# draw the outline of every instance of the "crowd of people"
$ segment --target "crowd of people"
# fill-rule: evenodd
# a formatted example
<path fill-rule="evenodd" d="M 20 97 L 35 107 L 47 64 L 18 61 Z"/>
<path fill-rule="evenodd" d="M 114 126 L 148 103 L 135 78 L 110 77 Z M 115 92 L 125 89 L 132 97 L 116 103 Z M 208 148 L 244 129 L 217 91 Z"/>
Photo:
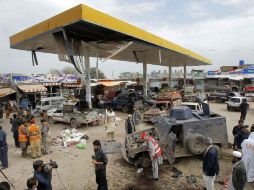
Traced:
<path fill-rule="evenodd" d="M 249 131 L 249 126 L 244 124 L 244 120 L 247 112 L 244 110 L 241 115 L 238 125 L 234 127 L 232 132 L 234 139 L 232 157 L 232 172 L 230 176 L 226 177 L 224 186 L 231 190 L 244 190 L 245 184 L 248 182 L 254 182 L 254 127 L 253 125 Z M 37 125 L 34 117 L 26 110 L 19 110 L 17 114 L 13 114 L 12 118 L 10 119 L 11 129 L 13 136 L 15 147 L 21 149 L 21 157 L 28 157 L 28 148 L 30 145 L 31 153 L 31 157 L 35 159 L 41 157 L 41 150 L 43 150 L 43 154 L 49 154 L 51 153 L 49 144 L 50 140 L 49 132 L 50 128 L 47 121 L 48 117 L 45 111 L 42 112 L 40 121 L 41 125 Z M 206 140 L 207 147 L 203 155 L 203 178 L 207 190 L 214 190 L 214 183 L 216 176 L 218 176 L 220 172 L 220 166 L 218 149 L 213 144 L 212 139 L 208 137 Z M 92 157 L 92 163 L 95 167 L 96 181 L 99 190 L 107 190 L 108 186 L 106 174 L 106 168 L 108 161 L 107 154 L 102 150 L 101 143 L 98 139 L 93 142 L 94 154 Z M 140 140 L 147 145 L 152 167 L 152 179 L 156 181 L 159 180 L 159 167 L 163 162 L 163 151 L 159 144 L 152 135 L 143 132 L 140 136 Z M 51 169 L 45 173 L 44 166 L 46 165 L 40 160 L 36 160 L 33 165 L 34 171 L 34 177 L 27 179 L 27 187 L 32 190 L 39 189 L 52 190 L 51 181 L 52 176 Z M 125 126 L 126 135 L 141 131 L 142 130 L 141 121 L 142 116 L 137 107 L 133 106 L 126 119 Z M 114 135 L 118 122 L 116 115 L 112 108 L 106 109 L 105 119 L 105 125 L 108 142 L 115 141 L 115 135 Z M 0 157 L 3 169 L 8 168 L 8 147 L 6 139 L 7 134 L 0 125 Z M 143 169 L 140 165 L 137 171 L 139 173 L 143 171 Z"/>

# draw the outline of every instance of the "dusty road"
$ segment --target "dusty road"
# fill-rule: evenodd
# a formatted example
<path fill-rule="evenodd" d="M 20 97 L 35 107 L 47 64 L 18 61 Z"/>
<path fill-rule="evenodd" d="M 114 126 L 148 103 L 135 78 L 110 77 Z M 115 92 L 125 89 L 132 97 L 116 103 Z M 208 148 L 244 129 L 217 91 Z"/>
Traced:
<path fill-rule="evenodd" d="M 153 190 L 160 189 L 174 190 L 195 189 L 202 189 L 203 185 L 202 176 L 202 160 L 198 157 L 186 158 L 178 159 L 175 165 L 175 167 L 182 171 L 183 175 L 177 180 L 171 177 L 172 175 L 171 166 L 166 163 L 160 168 L 160 179 L 157 183 L 150 180 L 150 176 L 151 172 L 149 170 L 145 171 L 143 175 L 137 175 L 135 168 L 124 161 L 120 153 L 109 154 L 109 163 L 107 167 L 107 175 L 110 190 L 116 190 L 125 189 L 131 186 L 139 187 L 141 189 L 149 189 Z M 68 190 L 96 190 L 95 176 L 91 161 L 91 157 L 93 154 L 92 142 L 96 139 L 100 139 L 102 143 L 106 142 L 106 136 L 104 126 L 87 128 L 83 127 L 78 129 L 79 132 L 87 131 L 90 138 L 87 143 L 87 148 L 83 150 L 79 150 L 74 146 L 66 148 L 59 146 L 52 146 L 53 153 L 47 156 L 43 156 L 41 159 L 47 162 L 51 159 L 57 161 L 59 166 L 58 171 L 63 182 Z M 21 154 L 20 150 L 15 148 L 10 127 L 9 120 L 0 120 L 0 125 L 2 125 L 7 132 L 8 136 L 9 152 L 9 168 L 3 171 L 14 184 L 16 188 L 14 189 L 23 190 L 26 186 L 26 181 L 33 173 L 32 167 L 33 159 L 29 158 L 21 158 L 20 154 Z M 227 120 L 229 139 L 232 143 L 232 137 L 231 132 L 233 127 L 237 122 L 240 116 L 240 112 L 227 112 L 225 104 L 211 104 L 211 110 L 220 114 L 226 116 Z M 116 133 L 116 139 L 118 142 L 122 142 L 124 138 L 124 118 L 127 116 L 121 112 L 116 114 L 123 119 L 119 124 Z M 221 177 L 229 174 L 231 170 L 231 161 L 223 158 L 220 162 L 221 172 Z M 51 136 L 55 136 L 60 134 L 60 132 L 66 125 L 58 123 L 58 124 L 51 125 Z M 52 182 L 54 190 L 63 190 L 64 188 L 60 182 L 56 174 L 56 171 L 53 171 L 53 178 Z M 254 110 L 252 104 L 248 114 L 246 124 L 250 124 L 254 123 Z M 195 175 L 197 179 L 197 184 L 188 184 L 185 177 L 192 174 Z M 223 189 L 223 187 L 216 182 L 216 189 Z M 0 180 L 4 180 L 2 176 L 0 174 Z"/>

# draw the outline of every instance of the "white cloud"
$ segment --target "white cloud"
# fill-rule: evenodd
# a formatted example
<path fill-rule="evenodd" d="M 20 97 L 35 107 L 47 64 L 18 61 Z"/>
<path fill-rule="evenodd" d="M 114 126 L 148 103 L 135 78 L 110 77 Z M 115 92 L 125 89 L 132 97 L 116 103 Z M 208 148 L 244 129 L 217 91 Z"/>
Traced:
<path fill-rule="evenodd" d="M 191 2 L 187 8 L 188 12 L 187 10 L 188 15 L 192 16 L 193 17 L 201 17 L 207 15 L 208 11 L 206 9 L 203 5 L 203 4 L 196 2 Z"/>
<path fill-rule="evenodd" d="M 247 0 L 210 0 L 214 3 L 225 5 L 237 5 L 244 2 L 245 1 L 249 1 Z"/>

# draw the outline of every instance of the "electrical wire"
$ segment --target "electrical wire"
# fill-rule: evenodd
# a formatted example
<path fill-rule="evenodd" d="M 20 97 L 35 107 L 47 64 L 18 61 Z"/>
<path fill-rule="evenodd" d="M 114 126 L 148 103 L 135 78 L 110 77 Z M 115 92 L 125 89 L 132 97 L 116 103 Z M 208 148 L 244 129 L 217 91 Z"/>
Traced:
<path fill-rule="evenodd" d="M 64 188 L 66 190 L 68 190 L 64 184 L 61 178 L 60 177 L 59 173 L 58 172 L 56 168 L 55 170 L 56 172 L 59 179 L 59 180 Z"/>

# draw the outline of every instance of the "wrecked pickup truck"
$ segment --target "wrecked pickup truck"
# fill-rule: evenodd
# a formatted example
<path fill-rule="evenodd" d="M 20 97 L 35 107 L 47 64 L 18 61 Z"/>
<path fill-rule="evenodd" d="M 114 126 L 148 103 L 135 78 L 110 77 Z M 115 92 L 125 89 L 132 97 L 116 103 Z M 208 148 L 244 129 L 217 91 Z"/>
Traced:
<path fill-rule="evenodd" d="M 189 107 L 182 106 L 174 107 L 172 109 L 170 117 L 165 117 L 159 116 L 153 118 L 154 127 L 143 131 L 133 133 L 126 136 L 125 140 L 125 144 L 122 149 L 123 156 L 127 162 L 136 166 L 141 165 L 144 167 L 148 167 L 150 163 L 147 144 L 140 140 L 140 133 L 146 132 L 151 135 L 157 140 L 163 151 L 163 158 L 168 160 L 172 165 L 177 157 L 184 157 L 203 154 L 206 148 L 206 138 L 208 137 L 212 138 L 214 146 L 219 150 L 219 155 L 221 152 L 221 148 L 228 146 L 228 139 L 226 122 L 226 118 L 215 113 L 210 113 L 208 105 L 202 104 L 204 112 L 195 111 L 191 111 Z"/>
<path fill-rule="evenodd" d="M 68 123 L 70 124 L 72 128 L 76 128 L 82 125 L 82 124 L 89 125 L 94 125 L 98 123 L 99 118 L 99 114 L 98 110 L 87 109 L 86 111 L 81 111 L 76 107 L 76 103 L 66 103 L 68 104 L 64 104 L 63 107 L 56 108 L 52 109 L 47 112 L 48 116 L 49 123 L 54 124 L 52 123 L 59 122 Z"/>

